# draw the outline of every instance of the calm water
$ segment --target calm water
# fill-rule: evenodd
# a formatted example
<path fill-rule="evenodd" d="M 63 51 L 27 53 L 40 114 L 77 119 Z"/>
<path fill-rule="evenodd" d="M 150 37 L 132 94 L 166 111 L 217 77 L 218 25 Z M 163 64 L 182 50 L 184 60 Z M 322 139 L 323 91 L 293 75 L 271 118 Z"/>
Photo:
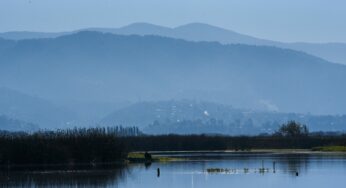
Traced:
<path fill-rule="evenodd" d="M 216 187 L 220 188 L 227 187 L 292 187 L 297 188 L 302 187 L 306 188 L 311 187 L 344 187 L 346 178 L 346 155 L 328 154 L 221 154 L 187 154 L 190 160 L 164 163 L 152 163 L 151 165 L 137 164 L 132 164 L 125 167 L 115 167 L 86 169 L 34 170 L 16 171 L 14 170 L 1 172 L 0 179 L 0 187 L 121 187 L 127 188 L 148 187 L 152 188 L 157 187 L 169 188 L 174 187 L 180 188 L 187 187 L 191 188 Z M 209 172 L 213 168 L 222 169 L 222 172 Z M 187 157 L 186 154 L 179 154 L 174 157 Z M 160 177 L 157 176 L 157 168 L 160 168 Z M 265 170 L 259 170 L 263 166 Z"/>

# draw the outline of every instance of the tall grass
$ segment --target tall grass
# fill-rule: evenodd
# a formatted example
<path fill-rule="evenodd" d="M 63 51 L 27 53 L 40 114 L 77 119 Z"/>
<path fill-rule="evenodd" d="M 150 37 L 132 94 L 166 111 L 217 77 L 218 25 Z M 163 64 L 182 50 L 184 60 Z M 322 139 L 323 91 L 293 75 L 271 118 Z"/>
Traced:
<path fill-rule="evenodd" d="M 89 163 L 105 163 L 118 161 L 127 156 L 127 149 L 121 137 L 125 135 L 135 135 L 139 134 L 138 128 L 107 127 L 109 128 L 79 128 L 51 131 L 41 131 L 33 133 L 17 132 L 8 132 L 4 131 L 0 132 L 0 165 L 23 164 L 41 164 L 45 165 L 52 164 L 66 164 Z"/>

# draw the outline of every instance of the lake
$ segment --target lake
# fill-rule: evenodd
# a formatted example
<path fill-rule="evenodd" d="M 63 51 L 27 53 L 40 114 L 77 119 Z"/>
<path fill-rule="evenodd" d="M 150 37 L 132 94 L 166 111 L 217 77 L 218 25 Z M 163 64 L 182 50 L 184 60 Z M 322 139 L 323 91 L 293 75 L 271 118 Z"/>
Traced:
<path fill-rule="evenodd" d="M 183 158 L 186 160 L 179 160 L 171 162 L 146 164 L 130 164 L 122 167 L 116 166 L 98 167 L 71 169 L 62 168 L 60 169 L 38 169 L 16 170 L 2 170 L 0 177 L 0 187 L 115 187 L 124 188 L 147 187 L 153 188 L 158 187 L 168 188 L 173 187 L 182 188 L 186 187 L 193 188 L 216 187 L 220 188 L 239 187 L 245 188 L 250 187 L 292 187 L 296 188 L 321 187 L 343 187 L 346 176 L 346 154 L 306 153 L 248 153 L 244 152 L 240 153 L 209 152 L 195 153 L 158 153 L 155 155 L 170 156 L 178 159 Z M 159 177 L 157 171 L 158 167 L 160 171 Z"/>

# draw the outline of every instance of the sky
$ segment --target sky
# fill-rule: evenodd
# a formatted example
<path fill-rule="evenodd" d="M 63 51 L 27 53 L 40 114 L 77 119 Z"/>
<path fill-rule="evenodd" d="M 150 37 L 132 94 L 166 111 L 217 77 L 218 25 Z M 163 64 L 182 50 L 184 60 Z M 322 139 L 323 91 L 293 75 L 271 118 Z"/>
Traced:
<path fill-rule="evenodd" d="M 137 22 L 146 22 L 163 26 L 174 27 L 193 22 L 200 22 L 218 26 L 241 33 L 250 35 L 261 38 L 287 42 L 346 42 L 346 0 L 0 0 L 0 32 L 15 31 L 41 31 L 48 32 L 67 31 L 84 28 L 93 27 L 119 27 Z"/>

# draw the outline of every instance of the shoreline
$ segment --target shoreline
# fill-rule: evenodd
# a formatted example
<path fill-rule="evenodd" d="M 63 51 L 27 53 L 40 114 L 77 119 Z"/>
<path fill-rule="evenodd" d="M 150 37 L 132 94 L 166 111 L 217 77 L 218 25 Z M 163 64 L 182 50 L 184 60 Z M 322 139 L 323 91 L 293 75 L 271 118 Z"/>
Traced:
<path fill-rule="evenodd" d="M 187 151 L 189 150 L 179 151 L 147 151 L 150 153 L 154 155 L 167 154 L 180 154 L 189 153 L 194 154 L 201 153 L 205 153 L 218 154 L 216 153 L 225 154 L 273 154 L 329 154 L 327 153 L 332 154 L 332 153 L 339 154 L 346 154 L 346 152 L 342 151 L 315 151 L 312 149 L 254 149 L 250 150 L 241 151 L 231 150 L 195 150 Z M 136 151 L 134 152 L 129 152 L 132 153 L 144 153 L 144 151 Z"/>
<path fill-rule="evenodd" d="M 314 151 L 311 149 L 256 149 L 247 151 L 223 150 L 210 150 L 188 151 L 148 151 L 148 153 L 152 154 L 154 159 L 151 161 L 152 163 L 161 162 L 187 161 L 188 161 L 190 157 L 210 157 L 212 156 L 217 157 L 228 156 L 232 156 L 232 154 L 249 155 L 274 154 L 272 155 L 299 154 L 324 155 L 346 155 L 346 152 L 340 151 Z M 59 168 L 68 169 L 80 168 L 91 169 L 99 167 L 114 167 L 125 166 L 129 164 L 140 163 L 144 163 L 143 161 L 133 162 L 128 158 L 126 159 L 112 162 L 100 163 L 87 163 L 65 164 L 62 163 L 58 164 L 20 164 L 0 165 L 0 171 L 6 170 L 29 169 L 45 169 L 49 170 L 50 168 L 59 169 Z M 146 152 L 140 151 L 136 151 L 132 152 L 129 152 L 129 154 L 143 154 Z M 140 157 L 139 159 L 144 159 Z"/>

